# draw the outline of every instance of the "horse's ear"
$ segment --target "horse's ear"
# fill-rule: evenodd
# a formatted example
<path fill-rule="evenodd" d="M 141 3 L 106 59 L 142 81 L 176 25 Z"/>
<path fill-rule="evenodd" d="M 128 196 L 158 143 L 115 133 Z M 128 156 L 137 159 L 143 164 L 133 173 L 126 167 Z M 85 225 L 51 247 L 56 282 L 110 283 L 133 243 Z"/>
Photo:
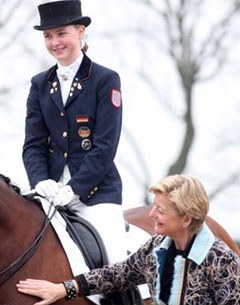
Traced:
<path fill-rule="evenodd" d="M 19 194 L 20 194 L 21 190 L 17 185 L 12 184 L 10 178 L 5 176 L 2 174 L 0 174 L 0 179 L 2 179 L 6 184 L 10 186 Z"/>
<path fill-rule="evenodd" d="M 0 178 L 5 182 L 8 184 L 10 183 L 10 178 L 7 177 L 2 174 L 0 174 Z"/>

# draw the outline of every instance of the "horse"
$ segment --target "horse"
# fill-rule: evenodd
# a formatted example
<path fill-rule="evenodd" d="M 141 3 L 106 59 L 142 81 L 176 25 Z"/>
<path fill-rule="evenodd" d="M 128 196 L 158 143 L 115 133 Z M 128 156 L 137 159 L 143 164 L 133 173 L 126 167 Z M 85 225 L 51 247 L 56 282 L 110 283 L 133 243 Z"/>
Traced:
<path fill-rule="evenodd" d="M 41 233 L 45 222 L 46 216 L 40 206 L 25 198 L 18 193 L 14 188 L 9 185 L 2 179 L 0 179 L 0 272 L 0 294 L 1 304 L 8 305 L 30 305 L 40 300 L 38 298 L 18 293 L 16 289 L 16 284 L 19 280 L 29 278 L 40 278 L 55 282 L 59 282 L 73 277 L 68 261 L 60 242 L 51 225 L 47 226 L 40 243 L 34 243 L 40 231 Z M 92 305 L 95 304 L 86 298 L 77 298 L 70 303 L 73 305 Z M 64 305 L 68 302 L 64 299 L 53 304 L 57 305 Z M 34 245 L 33 249 L 26 252 L 30 245 Z M 34 246 L 36 249 L 35 254 L 34 251 Z"/>
<path fill-rule="evenodd" d="M 19 187 L 11 184 L 10 179 L 0 174 L 0 273 L 0 305 L 31 305 L 39 300 L 39 298 L 19 293 L 16 288 L 16 283 L 23 279 L 30 278 L 44 279 L 53 282 L 61 282 L 65 279 L 70 279 L 74 277 L 67 257 L 61 243 L 50 222 L 51 218 L 47 217 L 38 201 L 32 198 L 21 195 Z M 118 294 L 114 295 L 111 294 L 110 299 L 105 297 L 101 303 L 108 304 L 122 304 L 122 300 L 128 300 L 123 304 L 130 304 L 131 300 L 126 297 L 127 294 L 123 295 Z M 82 297 L 71 301 L 72 305 L 92 305 L 96 304 L 88 298 Z M 138 304 L 143 303 L 140 296 L 133 293 L 129 296 Z M 63 298 L 53 303 L 55 305 L 67 305 L 69 302 Z"/>
<path fill-rule="evenodd" d="M 51 225 L 46 225 L 46 216 L 40 206 L 35 201 L 26 198 L 16 191 L 17 187 L 14 186 L 0 175 L 0 276 L 0 291 L 1 305 L 29 305 L 40 300 L 38 298 L 17 292 L 16 283 L 20 280 L 28 278 L 35 278 L 48 280 L 54 282 L 60 282 L 73 276 L 69 263 L 61 244 L 54 230 Z M 125 210 L 124 214 L 125 218 L 129 223 L 142 228 L 150 234 L 154 234 L 153 226 L 148 215 L 150 207 L 146 206 L 133 209 Z M 71 305 L 93 305 L 94 303 L 87 298 L 82 297 L 71 301 Z M 64 299 L 55 302 L 54 305 L 65 305 L 69 303 Z M 218 224 L 213 222 L 209 222 L 210 227 L 221 228 Z M 145 305 L 150 304 L 151 300 L 149 299 L 143 301 Z"/>

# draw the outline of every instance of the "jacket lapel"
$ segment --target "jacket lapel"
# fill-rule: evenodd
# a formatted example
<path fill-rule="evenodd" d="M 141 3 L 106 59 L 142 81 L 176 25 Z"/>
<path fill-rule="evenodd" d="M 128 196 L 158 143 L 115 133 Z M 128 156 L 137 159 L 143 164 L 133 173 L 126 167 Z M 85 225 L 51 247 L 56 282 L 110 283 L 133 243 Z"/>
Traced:
<path fill-rule="evenodd" d="M 161 241 L 161 245 L 160 248 L 155 248 L 154 251 L 157 261 L 157 273 L 156 292 L 155 299 L 157 300 L 157 304 L 160 305 L 165 305 L 165 303 L 160 300 L 161 284 L 161 278 L 164 268 L 166 260 L 166 257 L 167 251 L 171 244 L 172 240 L 168 237 L 163 237 L 165 238 Z"/>
<path fill-rule="evenodd" d="M 73 80 L 69 95 L 65 105 L 65 107 L 68 107 L 73 101 L 77 99 L 77 98 L 82 92 L 84 88 L 83 87 L 83 81 L 89 78 L 90 78 L 92 67 L 92 61 L 84 54 L 83 60 L 77 73 Z"/>
<path fill-rule="evenodd" d="M 168 305 L 177 305 L 182 304 L 181 301 L 182 294 L 184 281 L 185 270 L 187 262 L 182 256 L 176 256 L 174 263 L 174 272 L 172 285 L 169 298 Z"/>
<path fill-rule="evenodd" d="M 200 265 L 206 257 L 209 251 L 213 245 L 216 239 L 215 237 L 209 228 L 206 223 L 205 224 L 204 222 L 203 227 L 199 233 L 198 233 L 190 251 L 188 258 L 193 261 L 197 264 Z"/>
<path fill-rule="evenodd" d="M 57 65 L 54 65 L 56 66 L 52 67 L 49 73 L 48 78 L 49 90 L 49 94 L 51 98 L 56 105 L 59 109 L 61 111 L 65 110 L 64 109 L 61 92 L 60 84 L 56 73 Z"/>

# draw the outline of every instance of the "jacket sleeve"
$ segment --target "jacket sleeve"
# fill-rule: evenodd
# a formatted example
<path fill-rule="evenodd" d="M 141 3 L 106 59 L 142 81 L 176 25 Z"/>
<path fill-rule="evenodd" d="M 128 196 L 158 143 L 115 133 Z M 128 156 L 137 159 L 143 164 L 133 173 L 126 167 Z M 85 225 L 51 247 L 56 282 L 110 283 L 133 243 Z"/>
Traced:
<path fill-rule="evenodd" d="M 42 180 L 48 179 L 48 142 L 49 132 L 44 120 L 38 99 L 38 88 L 33 78 L 31 82 L 31 86 L 29 94 L 27 101 L 27 111 L 25 125 L 25 139 L 23 147 L 23 151 L 22 155 L 24 164 L 29 180 L 31 187 L 34 188 L 37 183 Z"/>
<path fill-rule="evenodd" d="M 231 249 L 223 254 L 213 263 L 217 265 L 210 267 L 211 273 L 211 279 L 210 288 L 215 299 L 215 303 L 220 305 L 236 305 L 240 304 L 240 257 L 235 253 Z"/>
<path fill-rule="evenodd" d="M 139 250 L 134 253 L 130 256 L 124 262 L 118 263 L 111 265 L 107 265 L 102 268 L 98 269 L 94 269 L 87 273 L 77 276 L 76 279 L 80 286 L 82 295 L 89 295 L 101 293 L 107 293 L 124 290 L 138 285 L 147 283 L 155 275 L 151 271 L 154 265 L 152 252 L 153 250 L 153 246 L 154 238 L 152 238 L 139 248 Z"/>
<path fill-rule="evenodd" d="M 122 106 L 120 82 L 119 75 L 115 72 L 110 70 L 110 72 L 106 73 L 97 84 L 96 94 L 97 102 L 97 107 L 94 125 L 92 144 L 92 148 L 86 155 L 82 161 L 78 170 L 72 177 L 68 183 L 81 198 L 84 203 L 89 199 L 87 197 L 90 191 L 99 185 L 99 184 L 108 172 L 110 168 L 114 166 L 114 160 L 118 145 L 121 132 L 122 118 Z"/>

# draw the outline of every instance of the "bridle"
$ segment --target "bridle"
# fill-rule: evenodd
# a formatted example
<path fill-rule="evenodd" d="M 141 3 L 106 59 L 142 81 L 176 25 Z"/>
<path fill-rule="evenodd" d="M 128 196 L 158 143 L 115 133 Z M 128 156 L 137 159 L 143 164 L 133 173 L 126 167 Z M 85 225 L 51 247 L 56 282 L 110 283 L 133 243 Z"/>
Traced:
<path fill-rule="evenodd" d="M 0 270 L 0 286 L 2 285 L 10 278 L 27 263 L 34 254 L 38 248 L 47 229 L 49 225 L 57 210 L 57 207 L 53 206 L 53 204 L 50 204 L 50 206 L 42 227 L 35 239 L 21 255 L 9 265 L 5 268 L 2 270 Z M 20 189 L 16 186 L 11 185 L 10 183 L 10 179 L 0 174 L 0 178 L 2 178 L 8 185 L 12 186 L 14 190 L 18 193 L 20 193 Z"/>

